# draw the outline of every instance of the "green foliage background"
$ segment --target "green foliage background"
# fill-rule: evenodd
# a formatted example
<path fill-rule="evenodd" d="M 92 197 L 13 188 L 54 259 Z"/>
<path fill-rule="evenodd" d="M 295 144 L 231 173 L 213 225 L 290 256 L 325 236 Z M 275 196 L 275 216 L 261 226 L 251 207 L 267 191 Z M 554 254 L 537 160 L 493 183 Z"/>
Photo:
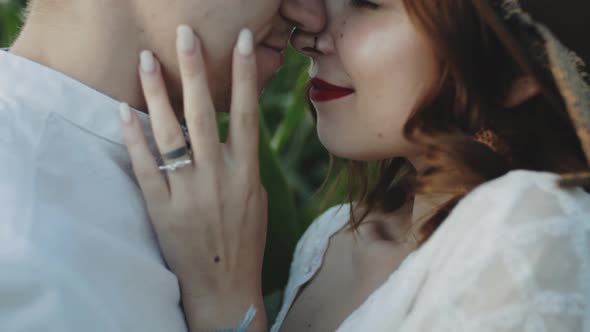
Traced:
<path fill-rule="evenodd" d="M 267 309 L 270 317 L 274 317 L 281 298 L 281 291 L 287 280 L 292 253 L 297 241 L 311 221 L 326 207 L 338 201 L 342 195 L 335 195 L 330 201 L 326 201 L 319 194 L 315 194 L 323 182 L 329 165 L 328 155 L 317 139 L 313 118 L 306 101 L 309 61 L 290 49 L 287 53 L 285 65 L 266 89 L 261 99 L 261 175 L 269 197 L 269 226 L 263 278 L 264 290 L 267 295 Z M 0 47 L 8 47 L 17 34 L 21 24 L 21 14 L 27 0 L 0 0 Z M 219 122 L 223 132 L 228 120 L 222 117 Z"/>

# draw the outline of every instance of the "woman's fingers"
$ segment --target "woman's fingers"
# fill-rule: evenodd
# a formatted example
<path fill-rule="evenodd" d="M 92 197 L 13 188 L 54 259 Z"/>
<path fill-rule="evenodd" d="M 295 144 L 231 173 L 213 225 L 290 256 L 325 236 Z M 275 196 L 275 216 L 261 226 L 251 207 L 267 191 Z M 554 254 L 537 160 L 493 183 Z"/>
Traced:
<path fill-rule="evenodd" d="M 201 160 L 205 161 L 216 160 L 220 153 L 220 144 L 215 111 L 209 87 L 200 41 L 189 26 L 182 25 L 177 28 L 177 50 L 182 80 L 184 101 L 185 117 L 191 140 L 194 155 L 197 162 Z"/>
<path fill-rule="evenodd" d="M 253 42 L 253 36 L 250 30 L 245 29 L 240 32 L 237 44 L 234 51 L 233 68 L 233 77 L 232 96 L 230 118 L 230 126 L 228 143 L 235 158 L 252 170 L 258 172 L 259 117 L 258 104 L 257 70 Z"/>
<path fill-rule="evenodd" d="M 166 201 L 169 196 L 169 191 L 165 180 L 160 172 L 152 154 L 146 142 L 143 130 L 136 116 L 127 104 L 121 104 L 120 107 L 122 126 L 125 140 L 131 159 L 133 169 L 148 205 Z"/>
<path fill-rule="evenodd" d="M 179 161 L 191 159 L 186 148 L 186 144 L 185 137 L 177 118 L 171 105 L 167 90 L 162 76 L 160 64 L 151 51 L 143 51 L 140 56 L 140 75 L 142 87 L 149 111 L 150 119 L 157 144 L 165 164 L 170 165 Z M 169 179 L 172 186 L 186 182 L 181 175 L 182 172 L 191 168 L 190 165 L 176 171 L 169 173 Z"/>
<path fill-rule="evenodd" d="M 136 173 L 143 191 L 161 248 L 168 265 L 177 275 L 183 291 L 183 299 L 189 299 L 185 304 L 201 305 L 200 300 L 209 301 L 219 295 L 246 290 L 244 301 L 263 306 L 260 294 L 260 272 L 264 250 L 266 217 L 266 197 L 258 176 L 258 95 L 255 58 L 252 32 L 243 31 L 235 48 L 230 137 L 231 143 L 225 146 L 220 143 L 214 106 L 211 95 L 200 41 L 188 26 L 180 26 L 177 32 L 177 50 L 182 83 L 185 117 L 191 138 L 195 166 L 169 172 L 169 190 L 164 174 L 159 171 L 135 118 L 126 125 L 126 137 Z M 150 52 L 142 54 L 141 79 L 157 143 L 164 154 L 185 145 L 184 137 L 175 116 L 162 79 L 160 65 Z M 122 107 L 123 113 L 130 109 Z"/>

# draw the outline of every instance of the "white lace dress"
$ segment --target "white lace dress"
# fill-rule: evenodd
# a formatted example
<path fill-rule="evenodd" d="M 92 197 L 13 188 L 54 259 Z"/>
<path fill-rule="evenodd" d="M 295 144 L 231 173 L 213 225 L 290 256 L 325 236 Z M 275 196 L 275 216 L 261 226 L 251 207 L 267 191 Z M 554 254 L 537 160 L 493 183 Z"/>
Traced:
<path fill-rule="evenodd" d="M 580 189 L 562 190 L 556 186 L 557 175 L 525 171 L 513 171 L 505 176 L 482 185 L 460 202 L 445 222 L 421 248 L 408 256 L 401 266 L 350 316 L 338 328 L 338 332 L 381 331 L 417 332 L 470 331 L 558 332 L 565 331 L 590 332 L 590 195 Z M 348 206 L 331 209 L 318 218 L 298 243 L 282 308 L 271 331 L 275 332 L 279 330 L 300 288 L 314 276 L 321 265 L 330 237 L 343 228 L 349 219 Z"/>

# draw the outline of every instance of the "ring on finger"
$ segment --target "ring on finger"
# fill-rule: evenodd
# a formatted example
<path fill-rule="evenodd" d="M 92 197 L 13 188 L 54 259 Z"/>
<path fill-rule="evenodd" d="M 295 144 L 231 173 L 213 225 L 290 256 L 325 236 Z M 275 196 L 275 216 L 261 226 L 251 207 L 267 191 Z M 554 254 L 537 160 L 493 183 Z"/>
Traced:
<path fill-rule="evenodd" d="M 172 172 L 176 171 L 178 169 L 186 167 L 192 164 L 191 152 L 190 148 L 186 145 L 163 154 L 162 155 L 162 161 L 169 161 L 165 165 L 159 166 L 159 170 L 163 171 Z"/>
<path fill-rule="evenodd" d="M 190 150 L 187 145 L 185 145 L 181 147 L 172 151 L 162 154 L 163 161 L 164 160 L 175 160 L 185 156 L 190 156 Z"/>
<path fill-rule="evenodd" d="M 173 172 L 179 169 L 192 165 L 192 160 L 190 159 L 186 159 L 182 160 L 178 160 L 171 164 L 159 166 L 159 171 Z"/>

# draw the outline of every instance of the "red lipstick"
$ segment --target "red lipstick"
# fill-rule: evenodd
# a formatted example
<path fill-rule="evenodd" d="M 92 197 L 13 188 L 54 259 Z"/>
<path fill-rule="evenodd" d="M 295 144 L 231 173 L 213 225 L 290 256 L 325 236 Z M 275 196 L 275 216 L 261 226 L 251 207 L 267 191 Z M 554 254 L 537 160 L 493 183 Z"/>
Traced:
<path fill-rule="evenodd" d="M 322 80 L 317 78 L 313 78 L 311 82 L 312 87 L 310 91 L 310 99 L 315 102 L 325 102 L 342 98 L 354 93 L 355 92 L 352 88 L 341 87 Z"/>

